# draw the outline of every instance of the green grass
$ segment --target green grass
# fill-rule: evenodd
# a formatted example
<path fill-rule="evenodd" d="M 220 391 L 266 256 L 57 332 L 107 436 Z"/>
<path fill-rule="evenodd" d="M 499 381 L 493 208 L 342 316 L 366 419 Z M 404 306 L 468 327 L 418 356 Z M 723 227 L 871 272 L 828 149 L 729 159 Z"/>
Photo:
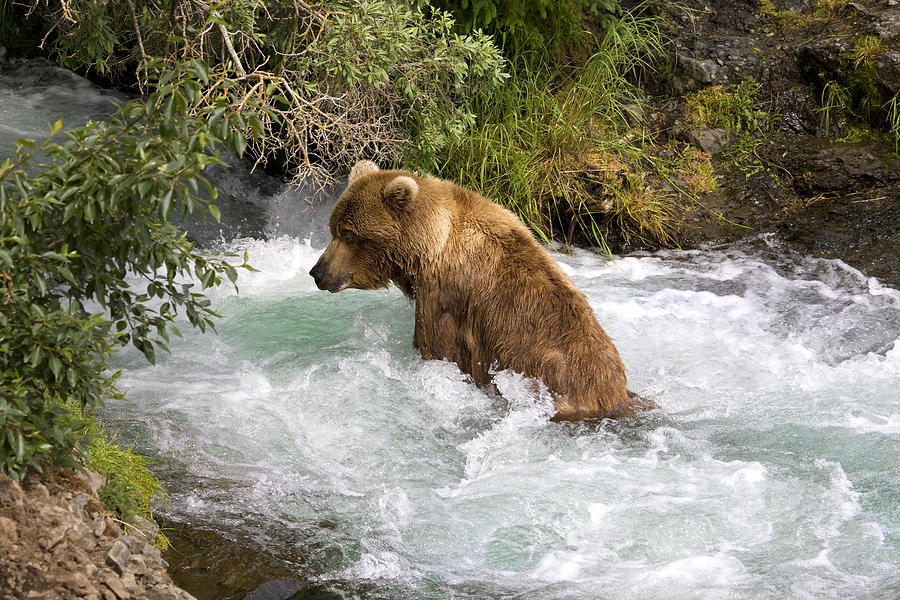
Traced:
<path fill-rule="evenodd" d="M 470 133 L 449 145 L 435 165 L 439 175 L 476 190 L 511 209 L 541 237 L 570 243 L 576 235 L 605 248 L 604 227 L 614 220 L 629 234 L 650 237 L 661 243 L 669 238 L 663 205 L 646 194 L 642 173 L 651 162 L 643 147 L 649 136 L 638 121 L 645 103 L 636 83 L 663 56 L 663 40 L 655 19 L 627 13 L 606 34 L 591 57 L 578 66 L 552 67 L 525 60 L 513 65 L 508 82 L 488 100 L 468 108 L 479 117 Z"/>
<path fill-rule="evenodd" d="M 888 101 L 885 106 L 888 116 L 887 118 L 890 129 L 890 134 L 893 139 L 895 147 L 895 153 L 900 154 L 900 103 L 898 103 L 898 97 L 900 94 L 897 94 Z"/>
<path fill-rule="evenodd" d="M 886 50 L 880 38 L 874 35 L 862 35 L 856 42 L 852 51 L 852 58 L 855 69 L 871 67 L 874 63 L 876 57 Z"/>
<path fill-rule="evenodd" d="M 87 460 L 84 466 L 106 478 L 106 484 L 97 492 L 100 499 L 125 525 L 133 515 L 152 518 L 151 502 L 155 499 L 165 499 L 168 495 L 159 480 L 149 469 L 151 459 L 134 452 L 133 446 L 124 446 L 117 443 L 117 433 L 111 433 L 95 415 L 89 414 L 70 404 L 62 406 L 68 411 L 80 426 L 82 432 L 90 441 L 87 447 Z M 166 537 L 160 533 L 155 544 L 161 549 L 166 549 L 169 545 Z"/>

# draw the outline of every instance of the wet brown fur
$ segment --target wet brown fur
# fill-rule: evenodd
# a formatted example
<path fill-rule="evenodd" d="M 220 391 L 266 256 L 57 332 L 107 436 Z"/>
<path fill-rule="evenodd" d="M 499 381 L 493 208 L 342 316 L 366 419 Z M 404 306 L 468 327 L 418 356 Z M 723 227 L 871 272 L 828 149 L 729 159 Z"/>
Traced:
<path fill-rule="evenodd" d="M 445 359 L 455 362 L 481 386 L 490 382 L 489 368 L 512 369 L 542 381 L 555 396 L 556 420 L 628 416 L 645 404 L 627 391 L 624 364 L 611 340 L 598 323 L 585 297 L 513 213 L 473 192 L 443 180 L 400 171 L 382 171 L 366 160 L 353 168 L 349 184 L 331 214 L 330 227 L 333 239 L 311 272 L 320 288 L 335 292 L 347 288 L 376 289 L 393 282 L 415 303 L 414 344 L 425 359 Z"/>

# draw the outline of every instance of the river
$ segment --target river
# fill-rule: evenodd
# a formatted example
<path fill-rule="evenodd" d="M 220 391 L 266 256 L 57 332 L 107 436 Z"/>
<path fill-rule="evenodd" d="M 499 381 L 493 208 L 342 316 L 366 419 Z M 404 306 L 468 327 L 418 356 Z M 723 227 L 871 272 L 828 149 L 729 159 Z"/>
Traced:
<path fill-rule="evenodd" d="M 211 252 L 246 250 L 257 273 L 241 273 L 238 293 L 227 284 L 211 293 L 221 317 L 215 336 L 189 330 L 154 367 L 130 349 L 115 359 L 129 401 L 108 403 L 103 415 L 125 441 L 157 459 L 153 466 L 172 496 L 158 511 L 172 524 L 216 532 L 224 540 L 258 549 L 311 583 L 303 598 L 752 599 L 896 599 L 900 587 L 900 293 L 838 261 L 805 257 L 767 235 L 732 246 L 607 258 L 583 249 L 554 257 L 582 290 L 624 357 L 632 390 L 658 403 L 659 409 L 619 422 L 569 424 L 549 422 L 550 409 L 515 372 L 496 374 L 500 396 L 483 393 L 452 363 L 422 360 L 412 346 L 413 309 L 398 290 L 320 292 L 307 274 L 326 242 L 327 200 L 309 209 L 306 194 L 263 176 L 233 169 L 216 173 L 225 225 L 194 227 L 194 236 Z M 4 110 L 4 129 L 37 130 L 37 121 L 12 127 Z M 56 119 L 46 111 L 33 118 L 43 122 Z M 95 102 L 103 91 L 78 94 Z"/>

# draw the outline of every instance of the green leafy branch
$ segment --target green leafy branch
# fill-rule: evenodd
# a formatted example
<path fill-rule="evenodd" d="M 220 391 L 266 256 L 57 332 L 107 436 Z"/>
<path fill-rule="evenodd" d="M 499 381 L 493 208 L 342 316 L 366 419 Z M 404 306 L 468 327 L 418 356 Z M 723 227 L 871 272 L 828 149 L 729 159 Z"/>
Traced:
<path fill-rule="evenodd" d="M 217 315 L 203 291 L 227 280 L 236 285 L 238 268 L 250 269 L 246 254 L 236 264 L 233 256 L 210 257 L 197 250 L 167 217 L 173 209 L 185 214 L 201 209 L 218 220 L 219 210 L 199 193 L 202 186 L 214 201 L 216 192 L 202 174 L 205 166 L 221 163 L 220 147 L 239 157 L 247 143 L 242 132 L 258 107 L 248 100 L 244 112 L 217 110 L 235 100 L 227 87 L 211 90 L 205 86 L 208 68 L 199 60 L 173 64 L 147 63 L 161 75 L 147 101 L 135 100 L 121 106 L 108 122 L 91 123 L 72 129 L 59 141 L 60 121 L 51 126 L 49 136 L 39 144 L 21 139 L 15 155 L 0 164 L 0 360 L 5 367 L 0 378 L 0 470 L 19 477 L 45 460 L 73 465 L 84 452 L 85 440 L 63 406 L 68 403 L 89 410 L 120 394 L 115 388 L 116 373 L 109 374 L 109 358 L 117 346 L 131 344 L 153 363 L 158 349 L 168 350 L 169 334 L 181 335 L 174 322 L 180 316 L 202 331 L 213 326 Z"/>

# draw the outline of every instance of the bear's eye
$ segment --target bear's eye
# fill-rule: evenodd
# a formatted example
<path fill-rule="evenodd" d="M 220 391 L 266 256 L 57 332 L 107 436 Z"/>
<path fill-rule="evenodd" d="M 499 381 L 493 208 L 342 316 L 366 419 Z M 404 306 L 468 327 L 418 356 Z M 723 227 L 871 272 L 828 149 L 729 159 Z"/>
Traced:
<path fill-rule="evenodd" d="M 352 233 L 345 231 L 341 233 L 340 238 L 343 243 L 347 244 L 351 244 L 353 241 L 354 237 Z"/>

